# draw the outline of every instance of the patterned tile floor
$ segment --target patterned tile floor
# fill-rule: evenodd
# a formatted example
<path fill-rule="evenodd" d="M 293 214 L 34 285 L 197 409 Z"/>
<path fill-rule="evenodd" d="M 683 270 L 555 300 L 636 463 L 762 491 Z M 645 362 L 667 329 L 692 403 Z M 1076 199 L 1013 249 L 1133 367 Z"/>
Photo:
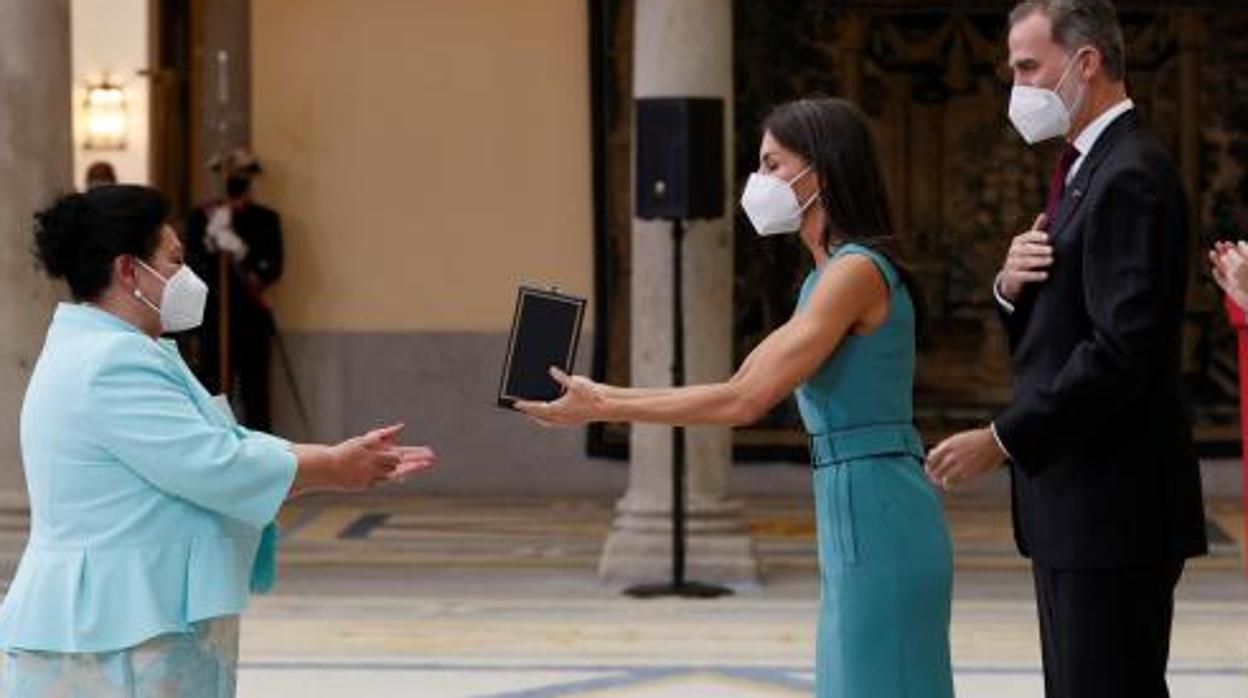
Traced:
<path fill-rule="evenodd" d="M 240 695 L 246 698 L 309 697 L 662 698 L 810 696 L 816 587 L 812 513 L 807 502 L 784 500 L 750 501 L 750 523 L 765 570 L 765 583 L 719 601 L 631 601 L 597 582 L 594 569 L 613 512 L 609 501 L 376 498 L 365 500 L 307 500 L 284 511 L 282 578 L 277 594 L 258 598 L 244 620 Z M 998 502 L 969 499 L 949 503 L 958 555 L 952 636 L 958 694 L 963 698 L 1042 697 L 1034 603 L 1026 566 L 1013 552 L 1007 511 Z M 1171 664 L 1172 695 L 1184 698 L 1242 698 L 1248 691 L 1248 588 L 1239 567 L 1243 517 L 1234 502 L 1209 506 L 1214 555 L 1194 563 L 1180 588 Z M 25 533 L 24 511 L 0 507 L 0 562 L 11 564 Z"/>

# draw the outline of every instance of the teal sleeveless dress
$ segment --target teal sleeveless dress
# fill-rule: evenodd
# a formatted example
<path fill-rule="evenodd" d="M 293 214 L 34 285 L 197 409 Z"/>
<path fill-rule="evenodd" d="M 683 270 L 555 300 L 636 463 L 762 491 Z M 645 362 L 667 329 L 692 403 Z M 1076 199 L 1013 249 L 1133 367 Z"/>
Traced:
<path fill-rule="evenodd" d="M 890 305 L 885 323 L 867 335 L 848 335 L 834 352 L 796 392 L 799 409 L 810 438 L 821 580 L 821 600 L 817 639 L 816 694 L 818 698 L 949 698 L 953 696 L 949 643 L 952 579 L 952 547 L 940 499 L 924 475 L 922 442 L 913 425 L 912 395 L 915 359 L 915 310 L 909 293 L 888 258 L 862 245 L 847 244 L 835 250 L 832 259 L 849 254 L 865 255 L 873 261 L 890 287 Z M 805 279 L 797 310 L 802 311 L 828 261 Z"/>

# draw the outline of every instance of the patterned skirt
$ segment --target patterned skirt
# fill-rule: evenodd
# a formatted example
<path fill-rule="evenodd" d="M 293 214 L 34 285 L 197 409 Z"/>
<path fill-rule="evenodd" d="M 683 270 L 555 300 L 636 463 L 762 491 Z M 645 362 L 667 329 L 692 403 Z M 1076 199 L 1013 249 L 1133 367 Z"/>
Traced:
<path fill-rule="evenodd" d="M 239 616 L 226 616 L 195 623 L 191 632 L 160 635 L 134 647 L 105 653 L 65 653 L 13 650 L 7 652 L 0 682 L 0 694 L 7 698 L 235 698 L 239 636 Z"/>

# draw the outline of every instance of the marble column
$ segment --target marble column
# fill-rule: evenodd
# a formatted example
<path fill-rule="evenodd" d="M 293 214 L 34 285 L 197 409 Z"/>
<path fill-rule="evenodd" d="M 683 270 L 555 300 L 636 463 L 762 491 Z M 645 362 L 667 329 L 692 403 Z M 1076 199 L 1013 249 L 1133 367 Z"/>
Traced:
<path fill-rule="evenodd" d="M 635 9 L 634 90 L 635 97 L 693 96 L 723 98 L 725 106 L 725 212 L 733 211 L 732 132 L 732 0 L 637 0 Z M 687 435 L 688 579 L 746 585 L 758 581 L 758 565 L 745 523 L 742 503 L 728 496 L 731 461 L 731 434 L 727 428 L 692 428 Z M 599 566 L 602 577 L 610 583 L 653 582 L 669 579 L 671 572 L 671 431 L 668 427 L 637 425 L 632 428 L 629 484 Z M 733 243 L 730 215 L 716 220 L 691 222 L 686 228 L 684 287 L 687 382 L 699 383 L 723 380 L 732 373 L 732 323 Z M 631 371 L 634 386 L 669 386 L 672 353 L 671 312 L 671 239 L 669 223 L 633 220 Z"/>
<path fill-rule="evenodd" d="M 70 39 L 68 0 L 0 0 L 0 329 L 0 446 L 0 498 L 25 495 L 21 469 L 18 437 L 21 401 L 56 299 L 57 288 L 42 275 L 32 255 L 32 212 L 50 203 L 55 195 L 72 190 L 72 159 Z"/>

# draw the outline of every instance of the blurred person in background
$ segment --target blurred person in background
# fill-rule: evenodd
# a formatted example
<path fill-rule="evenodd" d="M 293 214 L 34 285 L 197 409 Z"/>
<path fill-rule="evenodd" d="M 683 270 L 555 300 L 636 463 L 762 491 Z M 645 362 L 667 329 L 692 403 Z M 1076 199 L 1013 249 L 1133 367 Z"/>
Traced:
<path fill-rule="evenodd" d="M 212 291 L 200 332 L 199 376 L 210 389 L 224 391 L 228 385 L 230 395 L 239 397 L 242 422 L 252 429 L 267 430 L 271 428 L 270 372 L 273 336 L 277 329 L 268 291 L 281 277 L 284 263 L 282 227 L 279 213 L 253 200 L 252 181 L 262 171 L 259 161 L 246 149 L 234 149 L 209 164 L 225 181 L 225 197 L 196 208 L 189 217 L 186 238 L 189 265 L 204 279 Z M 228 347 L 229 376 L 222 376 L 220 352 L 223 344 Z M 222 328 L 221 303 L 227 303 L 228 323 Z M 229 342 L 221 342 L 220 333 L 224 328 Z"/>

